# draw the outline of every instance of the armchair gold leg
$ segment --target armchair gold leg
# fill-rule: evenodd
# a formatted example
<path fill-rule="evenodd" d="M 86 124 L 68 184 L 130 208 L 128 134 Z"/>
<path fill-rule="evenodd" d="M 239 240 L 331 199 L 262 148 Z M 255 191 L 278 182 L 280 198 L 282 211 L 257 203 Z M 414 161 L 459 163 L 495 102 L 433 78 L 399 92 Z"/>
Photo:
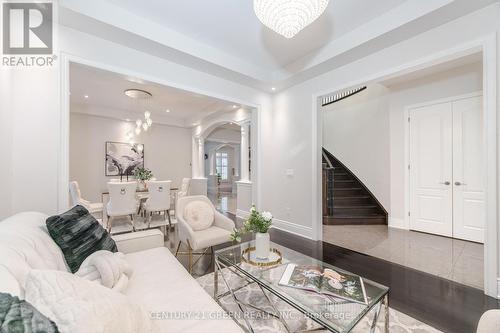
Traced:
<path fill-rule="evenodd" d="M 133 214 L 130 214 L 131 222 L 133 230 L 134 233 L 136 231 L 135 227 L 134 218 Z"/>
<path fill-rule="evenodd" d="M 192 249 L 190 245 L 188 243 L 188 270 L 191 275 L 192 273 Z"/>
<path fill-rule="evenodd" d="M 179 255 L 187 255 L 188 257 L 188 270 L 191 275 L 192 272 L 194 267 L 202 257 L 208 254 L 208 252 L 211 252 L 213 258 L 213 249 L 212 247 L 208 247 L 202 252 L 197 251 L 197 252 L 194 251 L 189 243 L 189 241 L 187 241 L 187 251 L 179 251 L 182 242 L 180 241 L 179 241 L 175 254 L 176 258 Z M 193 263 L 193 260 L 195 255 L 199 256 Z"/>
<path fill-rule="evenodd" d="M 169 225 L 167 227 L 167 241 L 169 238 L 170 230 L 172 227 L 170 212 L 170 210 L 166 210 L 165 213 L 167 219 L 168 217 L 168 221 Z"/>
<path fill-rule="evenodd" d="M 112 224 L 111 218 L 108 214 L 107 216 L 107 225 L 108 233 L 111 233 L 111 230 Z"/>
<path fill-rule="evenodd" d="M 175 257 L 179 256 L 178 255 L 179 250 L 181 245 L 181 241 L 179 241 L 178 244 L 175 254 Z"/>

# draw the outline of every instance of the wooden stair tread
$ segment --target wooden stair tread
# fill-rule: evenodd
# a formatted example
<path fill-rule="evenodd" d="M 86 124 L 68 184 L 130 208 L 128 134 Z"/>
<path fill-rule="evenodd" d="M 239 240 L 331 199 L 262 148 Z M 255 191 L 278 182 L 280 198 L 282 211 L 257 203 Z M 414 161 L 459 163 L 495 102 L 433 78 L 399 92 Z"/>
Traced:
<path fill-rule="evenodd" d="M 372 208 L 378 208 L 378 206 L 376 205 L 367 204 L 349 205 L 335 205 L 334 203 L 334 209 L 360 209 L 367 208 L 365 209 Z"/>
<path fill-rule="evenodd" d="M 385 218 L 385 215 L 380 213 L 367 214 L 363 214 L 354 216 L 350 214 L 338 213 L 334 212 L 332 216 L 326 216 L 332 218 L 352 219 L 358 219 L 362 218 L 364 219 L 368 219 Z"/>
<path fill-rule="evenodd" d="M 366 199 L 370 198 L 370 196 L 364 195 L 352 195 L 350 196 L 334 196 L 334 199 L 340 200 L 347 199 Z"/>

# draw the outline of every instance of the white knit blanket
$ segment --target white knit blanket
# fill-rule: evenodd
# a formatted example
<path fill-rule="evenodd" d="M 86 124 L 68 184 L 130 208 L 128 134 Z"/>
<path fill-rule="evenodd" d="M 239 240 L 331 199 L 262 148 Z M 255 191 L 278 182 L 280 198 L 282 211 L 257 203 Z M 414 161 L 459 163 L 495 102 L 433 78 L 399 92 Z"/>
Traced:
<path fill-rule="evenodd" d="M 79 269 L 75 274 L 76 275 L 84 279 L 97 282 L 104 286 L 119 292 L 124 292 L 128 284 L 128 281 L 132 274 L 132 269 L 127 262 L 123 253 L 118 252 L 114 253 L 105 250 L 101 250 L 93 253 L 85 259 Z"/>

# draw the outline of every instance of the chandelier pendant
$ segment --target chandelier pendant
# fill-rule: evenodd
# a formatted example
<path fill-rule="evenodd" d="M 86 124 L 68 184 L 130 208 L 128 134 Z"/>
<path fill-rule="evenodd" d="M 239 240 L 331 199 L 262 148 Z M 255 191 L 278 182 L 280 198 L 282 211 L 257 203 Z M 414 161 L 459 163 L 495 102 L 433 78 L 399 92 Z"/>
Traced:
<path fill-rule="evenodd" d="M 292 38 L 300 31 L 320 17 L 328 5 L 329 0 L 254 0 L 254 10 L 257 16 L 262 23 L 279 34 L 287 38 Z"/>

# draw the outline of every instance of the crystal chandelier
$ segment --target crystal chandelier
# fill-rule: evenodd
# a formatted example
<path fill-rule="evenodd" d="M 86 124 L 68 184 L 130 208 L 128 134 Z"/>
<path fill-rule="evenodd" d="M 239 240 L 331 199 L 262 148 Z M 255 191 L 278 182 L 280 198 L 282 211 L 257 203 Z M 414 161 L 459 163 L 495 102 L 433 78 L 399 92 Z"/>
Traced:
<path fill-rule="evenodd" d="M 286 38 L 293 38 L 297 33 L 317 19 L 325 10 L 330 0 L 254 0 L 254 10 L 258 18 L 263 24 Z"/>
<path fill-rule="evenodd" d="M 134 131 L 128 131 L 126 134 L 127 139 L 132 145 L 133 141 L 134 133 L 137 136 L 141 134 L 142 131 L 147 132 L 152 125 L 153 122 L 151 118 L 151 112 L 146 110 L 144 113 L 144 120 L 138 118 L 135 123 L 136 127 Z M 144 101 L 150 100 L 152 98 L 152 94 L 148 91 L 137 89 L 128 89 L 124 91 L 124 94 L 132 99 L 137 103 Z M 142 109 L 143 106 L 136 105 L 135 108 L 138 109 Z"/>

